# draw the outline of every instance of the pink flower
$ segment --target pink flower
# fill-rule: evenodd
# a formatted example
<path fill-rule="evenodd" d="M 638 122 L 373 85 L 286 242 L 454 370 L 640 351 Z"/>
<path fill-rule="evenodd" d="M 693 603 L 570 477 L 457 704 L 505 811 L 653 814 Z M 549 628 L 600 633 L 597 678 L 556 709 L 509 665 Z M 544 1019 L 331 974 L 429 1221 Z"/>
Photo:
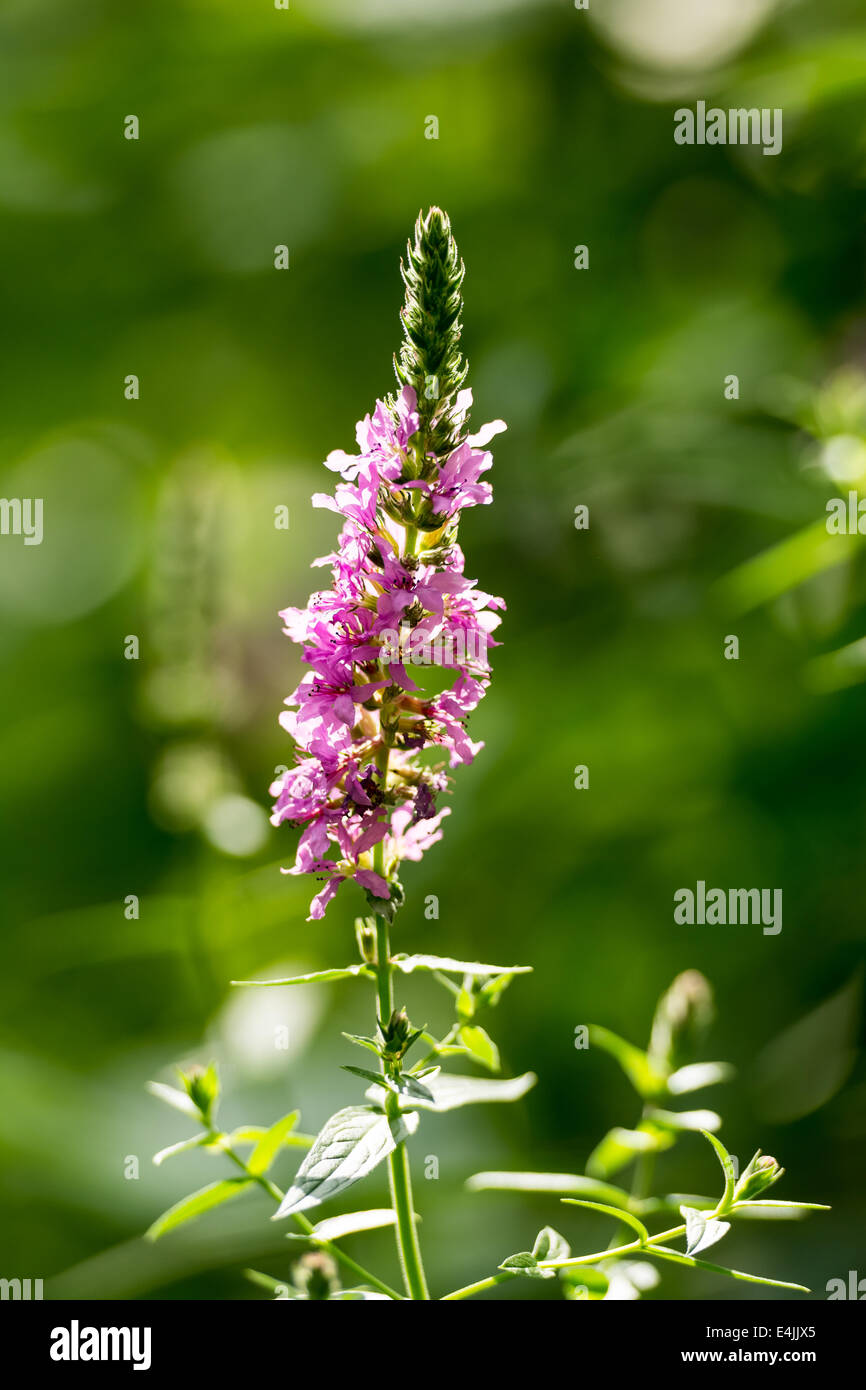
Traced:
<path fill-rule="evenodd" d="M 305 608 L 286 608 L 281 614 L 286 635 L 301 646 L 308 667 L 279 721 L 295 740 L 295 765 L 274 783 L 273 824 L 287 821 L 302 828 L 294 866 L 283 872 L 313 875 L 325 883 L 312 900 L 310 919 L 320 919 L 342 883 L 351 879 L 372 897 L 387 900 L 401 861 L 418 859 L 441 838 L 445 810 L 437 810 L 436 800 L 448 787 L 446 768 L 472 761 L 483 745 L 467 736 L 466 721 L 485 693 L 489 676 L 488 652 L 503 601 L 480 590 L 464 573 L 464 555 L 456 541 L 456 523 L 463 508 L 491 501 L 491 488 L 481 477 L 493 461 L 482 446 L 505 427 L 499 420 L 464 438 L 442 460 L 418 451 L 419 416 L 414 390 L 405 385 L 391 405 L 381 401 L 357 427 L 358 455 L 332 451 L 325 466 L 341 475 L 333 494 L 315 494 L 314 505 L 335 511 L 344 518 L 336 551 L 314 563 L 331 567 L 332 587 L 313 594 Z M 433 697 L 423 695 L 423 667 L 432 663 L 455 672 L 452 687 Z M 414 529 L 411 519 L 417 498 L 443 523 L 439 531 Z M 472 392 L 457 394 L 453 415 L 464 432 Z M 445 760 L 438 767 L 418 757 L 423 748 L 441 748 Z"/>

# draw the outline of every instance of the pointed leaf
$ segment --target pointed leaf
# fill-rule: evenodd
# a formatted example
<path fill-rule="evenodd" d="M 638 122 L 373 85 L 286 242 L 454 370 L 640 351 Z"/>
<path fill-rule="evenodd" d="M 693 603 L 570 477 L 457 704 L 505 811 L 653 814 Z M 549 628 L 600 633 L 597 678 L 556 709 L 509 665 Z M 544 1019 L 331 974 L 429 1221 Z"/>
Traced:
<path fill-rule="evenodd" d="M 648 1120 L 670 1129 L 685 1131 L 714 1131 L 721 1127 L 721 1117 L 715 1112 L 707 1109 L 679 1112 L 675 1112 L 653 1108 L 646 1112 Z"/>
<path fill-rule="evenodd" d="M 672 1262 L 752 1283 L 795 1290 L 806 1293 L 811 1292 L 805 1286 L 755 1275 L 720 1266 L 656 1245 L 649 1245 L 644 1253 Z"/>
<path fill-rule="evenodd" d="M 366 1210 L 348 1213 L 323 1220 L 315 1225 L 307 1239 L 330 1242 L 338 1240 L 348 1235 L 388 1226 L 396 1224 L 396 1215 L 392 1208 Z"/>
<path fill-rule="evenodd" d="M 377 1057 L 381 1057 L 381 1046 L 375 1039 L 365 1036 L 351 1034 L 343 1031 L 343 1037 L 354 1044 L 367 1050 L 375 1054 Z"/>
<path fill-rule="evenodd" d="M 647 1053 L 628 1042 L 606 1028 L 595 1025 L 590 1025 L 588 1032 L 590 1046 L 597 1046 L 614 1057 L 640 1096 L 646 1098 L 657 1095 L 665 1090 L 665 1075 L 653 1065 Z"/>
<path fill-rule="evenodd" d="M 466 1187 L 473 1191 L 500 1190 L 575 1195 L 580 1194 L 587 1198 L 594 1199 L 616 1207 L 629 1205 L 630 1197 L 625 1190 L 582 1175 L 550 1173 L 485 1171 L 475 1174 L 467 1180 Z"/>
<path fill-rule="evenodd" d="M 428 1102 L 433 1100 L 433 1096 L 429 1089 L 410 1073 L 405 1073 L 398 1077 L 385 1077 L 381 1074 L 368 1069 L 345 1064 L 342 1069 L 365 1080 L 373 1082 L 377 1089 L 386 1089 L 399 1096 L 405 1097 L 408 1101 L 415 1099 Z"/>
<path fill-rule="evenodd" d="M 188 1117 L 200 1122 L 201 1118 L 199 1111 L 186 1092 L 179 1091 L 175 1088 L 159 1082 L 146 1082 L 146 1088 L 152 1095 L 170 1105 L 183 1113 Z"/>
<path fill-rule="evenodd" d="M 459 1029 L 459 1038 L 465 1049 L 473 1058 L 490 1071 L 496 1072 L 500 1071 L 500 1058 L 499 1051 L 496 1045 L 484 1029 L 478 1026 L 465 1025 Z"/>
<path fill-rule="evenodd" d="M 415 1131 L 418 1124 L 418 1114 L 406 1114 L 392 1119 L 372 1107 L 354 1106 L 336 1112 L 326 1123 L 306 1157 L 273 1220 L 313 1207 L 345 1190 L 370 1172 L 392 1152 L 402 1140 Z"/>
<path fill-rule="evenodd" d="M 413 1109 L 421 1109 L 439 1112 L 446 1112 L 469 1104 L 517 1101 L 533 1087 L 537 1079 L 534 1073 L 526 1073 L 513 1079 L 492 1079 L 440 1074 L 430 1078 L 424 1083 L 433 1096 L 432 1101 L 413 1099 L 405 1104 Z M 367 1092 L 368 1098 L 379 1100 L 383 1094 L 381 1085 Z"/>
<path fill-rule="evenodd" d="M 723 1204 L 726 1208 L 732 1198 L 736 1182 L 736 1175 L 734 1162 L 724 1145 L 717 1137 L 704 1129 L 703 1134 L 714 1149 L 721 1165 L 725 1178 L 725 1189 L 723 1199 Z"/>
<path fill-rule="evenodd" d="M 238 1177 L 217 1181 L 182 1199 L 158 1218 L 146 1232 L 146 1238 L 152 1241 L 157 1239 L 170 1230 L 239 1195 L 248 1188 L 254 1185 L 254 1179 Z"/>
<path fill-rule="evenodd" d="M 626 1210 L 582 1199 L 566 1197 L 561 1199 L 564 1204 L 574 1205 L 600 1212 L 628 1225 L 634 1229 L 640 1237 L 642 1242 L 649 1241 L 649 1233 L 646 1227 L 634 1216 Z"/>
<path fill-rule="evenodd" d="M 738 1203 L 734 1210 L 737 1218 L 756 1219 L 801 1219 L 806 1212 L 814 1210 L 831 1210 L 831 1207 L 823 1204 L 806 1203 L 791 1201 L 758 1198 L 754 1200 Z"/>
<path fill-rule="evenodd" d="M 507 975 L 530 973 L 533 969 L 529 966 L 503 966 L 464 961 L 446 957 L 420 954 L 408 956 L 397 956 L 392 958 L 392 964 L 404 973 L 411 973 L 417 969 L 482 977 L 509 974 Z"/>
<path fill-rule="evenodd" d="M 667 1080 L 667 1089 L 671 1095 L 685 1094 L 705 1087 L 723 1082 L 731 1078 L 736 1070 L 725 1062 L 707 1062 L 686 1065 L 671 1074 Z"/>
<path fill-rule="evenodd" d="M 692 1255 L 703 1249 L 707 1249 L 724 1237 L 730 1229 L 730 1223 L 712 1218 L 700 1210 L 683 1205 L 680 1210 L 686 1224 L 687 1254 Z"/>
<path fill-rule="evenodd" d="M 274 1160 L 280 1148 L 298 1121 L 301 1112 L 294 1110 L 276 1122 L 259 1138 L 247 1162 L 248 1171 L 255 1175 L 265 1174 Z"/>
<path fill-rule="evenodd" d="M 229 1133 L 226 1137 L 228 1144 L 233 1147 L 242 1144 L 255 1144 L 268 1133 L 268 1126 L 263 1126 L 248 1125 L 239 1127 Z M 314 1141 L 315 1136 L 293 1130 L 284 1136 L 282 1143 L 284 1147 L 291 1148 L 295 1147 L 310 1148 Z"/>
<path fill-rule="evenodd" d="M 666 1129 L 642 1123 L 634 1130 L 616 1127 L 608 1132 L 589 1156 L 587 1163 L 587 1172 L 590 1176 L 605 1178 L 613 1175 L 628 1164 L 639 1154 L 658 1152 L 670 1147 L 676 1141 L 673 1133 Z"/>
<path fill-rule="evenodd" d="M 384 1087 L 392 1091 L 397 1090 L 391 1078 L 387 1078 L 376 1072 L 371 1069 L 363 1068 L 354 1065 L 344 1064 L 340 1068 L 351 1074 L 373 1083 L 381 1087 Z"/>
<path fill-rule="evenodd" d="M 233 986 L 248 987 L 266 987 L 291 986 L 312 983 L 324 983 L 350 977 L 363 976 L 374 977 L 374 973 L 367 965 L 359 963 L 342 968 L 327 969 L 293 977 L 271 980 L 234 980 L 230 982 Z"/>
<path fill-rule="evenodd" d="M 234 1145 L 250 1143 L 254 1144 L 268 1132 L 268 1126 L 250 1125 L 244 1125 L 238 1127 L 225 1136 L 229 1144 Z"/>
<path fill-rule="evenodd" d="M 179 1153 L 212 1144 L 213 1140 L 211 1135 L 205 1133 L 189 1138 L 166 1147 L 154 1155 L 153 1160 L 154 1165 L 159 1166 L 166 1159 Z"/>
<path fill-rule="evenodd" d="M 533 1246 L 532 1255 L 539 1261 L 567 1259 L 570 1255 L 570 1246 L 563 1236 L 551 1226 L 545 1226 L 539 1233 Z"/>
<path fill-rule="evenodd" d="M 498 1266 L 499 1269 L 534 1278 L 548 1279 L 557 1277 L 555 1271 L 538 1268 L 538 1260 L 532 1252 L 520 1252 L 509 1257 Z"/>

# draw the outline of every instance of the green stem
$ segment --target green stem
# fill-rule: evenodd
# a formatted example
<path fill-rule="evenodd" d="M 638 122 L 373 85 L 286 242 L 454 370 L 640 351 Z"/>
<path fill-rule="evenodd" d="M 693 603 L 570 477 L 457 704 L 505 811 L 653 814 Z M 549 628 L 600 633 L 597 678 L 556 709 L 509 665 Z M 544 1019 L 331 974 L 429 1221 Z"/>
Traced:
<path fill-rule="evenodd" d="M 389 1157 L 389 1177 L 392 1202 L 397 1218 L 397 1232 L 398 1250 L 407 1290 L 412 1300 L 429 1300 L 430 1296 L 427 1286 L 416 1229 L 408 1155 L 405 1142 L 401 1142 Z"/>
<path fill-rule="evenodd" d="M 516 1271 L 502 1271 L 494 1275 L 470 1285 L 458 1289 L 444 1296 L 442 1301 L 452 1301 L 461 1300 L 491 1289 L 499 1284 L 519 1276 Z"/>
<path fill-rule="evenodd" d="M 403 1301 L 403 1296 L 355 1261 L 332 1242 L 318 1239 L 314 1234 L 314 1227 L 302 1213 L 292 1213 L 296 1223 L 305 1234 L 312 1237 L 317 1247 L 325 1251 L 363 1282 L 369 1284 L 395 1301 Z M 221 1143 L 220 1148 L 247 1176 L 253 1179 L 279 1204 L 283 1199 L 284 1194 L 277 1186 L 263 1175 L 250 1173 L 246 1163 L 228 1144 Z"/>
<path fill-rule="evenodd" d="M 401 1141 L 389 1156 L 389 1181 L 392 1203 L 396 1218 L 396 1235 L 398 1254 L 407 1292 L 412 1300 L 428 1300 L 429 1296 L 415 1224 L 410 1171 L 405 1141 Z M 378 1012 L 382 1027 L 387 1026 L 394 1010 L 393 969 L 391 961 L 388 918 L 383 914 L 376 914 L 376 975 Z M 375 760 L 381 774 L 383 790 L 387 788 L 390 748 L 384 740 Z M 374 870 L 385 878 L 384 842 L 380 840 L 374 848 Z M 387 1112 L 391 1118 L 400 1112 L 396 1096 L 388 1093 Z M 383 1059 L 382 1072 L 386 1070 Z"/>
<path fill-rule="evenodd" d="M 392 971 L 390 960 L 390 948 L 387 918 L 377 915 L 376 920 L 377 962 L 376 976 L 379 1017 L 383 1025 L 387 1025 L 393 1011 L 393 994 Z"/>
<path fill-rule="evenodd" d="M 396 1234 L 398 1253 L 407 1291 L 412 1300 L 428 1300 L 429 1296 L 415 1224 L 410 1171 L 405 1141 L 401 1141 L 389 1156 L 389 1181 L 393 1208 L 397 1219 Z M 377 945 L 377 996 L 379 1016 L 383 1024 L 387 1024 L 393 1011 L 393 986 L 388 921 L 383 915 L 377 915 L 376 922 Z M 381 842 L 376 847 L 376 869 L 381 873 Z M 389 1095 L 389 1114 L 397 1110 L 397 1098 Z"/>

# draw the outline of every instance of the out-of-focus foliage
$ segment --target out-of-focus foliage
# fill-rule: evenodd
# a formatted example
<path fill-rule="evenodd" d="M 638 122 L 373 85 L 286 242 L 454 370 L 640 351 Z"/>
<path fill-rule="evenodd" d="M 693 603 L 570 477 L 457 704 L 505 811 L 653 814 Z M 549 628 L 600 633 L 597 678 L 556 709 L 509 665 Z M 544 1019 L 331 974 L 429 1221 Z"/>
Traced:
<path fill-rule="evenodd" d="M 292 836 L 266 825 L 267 785 L 289 751 L 275 718 L 299 671 L 275 613 L 314 587 L 308 561 L 331 547 L 333 519 L 308 507 L 327 451 L 351 447 L 354 421 L 389 389 L 402 292 L 396 260 L 420 206 L 447 207 L 467 266 L 464 343 L 480 419 L 509 420 L 495 457 L 495 507 L 474 513 L 463 537 L 474 576 L 509 602 L 491 693 L 471 730 L 488 745 L 472 772 L 458 779 L 445 840 L 410 874 L 395 948 L 533 964 L 499 1009 L 497 1037 L 509 1075 L 533 1067 L 540 1082 L 523 1103 L 441 1116 L 435 1135 L 439 1180 L 415 1179 L 431 1283 L 469 1281 L 534 1240 L 544 1197 L 465 1193 L 463 1180 L 478 1168 L 581 1172 L 598 1137 L 622 1120 L 625 1086 L 598 1051 L 574 1048 L 575 1028 L 598 1019 L 624 1037 L 642 1036 L 658 993 L 684 967 L 700 968 L 716 986 L 715 1052 L 737 1064 L 738 1082 L 724 1089 L 725 1143 L 782 1152 L 795 1189 L 835 1208 L 818 1223 L 773 1232 L 772 1268 L 817 1290 L 857 1264 L 866 1080 L 858 1057 L 864 868 L 866 572 L 858 538 L 827 538 L 824 504 L 864 480 L 866 146 L 862 134 L 866 22 L 855 0 L 810 5 L 762 0 L 610 0 L 585 12 L 539 0 L 295 0 L 289 10 L 223 1 L 4 0 L 0 7 L 0 251 L 4 272 L 2 496 L 44 498 L 44 543 L 0 536 L 0 607 L 4 968 L 0 985 L 1 1274 L 47 1278 L 51 1296 L 243 1297 L 245 1263 L 281 1274 L 287 1246 L 255 1196 L 152 1247 L 139 1233 L 181 1194 L 218 1176 L 206 1150 L 154 1169 L 148 1156 L 178 1135 L 141 1083 L 179 1058 L 220 1061 L 225 1123 L 268 1119 L 297 1104 L 308 1132 L 356 1096 L 339 1035 L 369 1021 L 355 989 L 231 991 L 229 979 L 301 974 L 352 956 L 355 900 L 336 901 L 323 925 L 306 924 L 307 885 L 279 876 Z M 784 108 L 784 151 L 675 145 L 672 110 L 697 102 Z M 784 930 L 675 925 L 673 891 L 698 881 L 784 889 Z M 667 1190 L 684 1190 L 713 1160 L 700 1136 L 686 1136 L 663 1163 Z M 766 1267 L 766 1225 L 729 1237 L 739 1266 Z M 385 1269 L 393 1239 L 387 1228 L 355 1236 L 351 1248 Z M 404 982 L 413 1015 L 439 1023 L 434 988 L 415 976 Z M 664 1292 L 696 1294 L 672 1266 Z M 740 636 L 740 661 L 722 659 L 726 634 Z M 287 1149 L 274 1171 L 286 1181 L 298 1156 Z M 290 270 L 274 270 L 276 244 L 290 247 Z M 590 530 L 574 529 L 576 505 L 590 506 Z M 123 139 L 126 115 L 139 116 L 140 139 Z M 438 921 L 423 918 L 426 894 L 440 900 Z M 589 246 L 589 270 L 573 268 L 578 244 Z M 723 398 L 728 374 L 739 376 L 739 400 Z M 364 1202 L 385 1202 L 373 1176 Z M 706 1275 L 705 1296 L 731 1296 Z"/>

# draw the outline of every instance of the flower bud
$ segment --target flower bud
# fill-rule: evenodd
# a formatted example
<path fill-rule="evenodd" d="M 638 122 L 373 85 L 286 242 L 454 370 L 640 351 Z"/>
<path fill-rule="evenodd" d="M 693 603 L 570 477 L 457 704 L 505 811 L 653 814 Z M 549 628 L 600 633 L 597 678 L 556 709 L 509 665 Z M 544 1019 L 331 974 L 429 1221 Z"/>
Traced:
<path fill-rule="evenodd" d="M 203 1123 L 209 1127 L 213 1124 L 220 1089 L 219 1080 L 215 1063 L 210 1063 L 207 1069 L 195 1063 L 189 1066 L 185 1070 L 178 1068 L 181 1082 L 188 1095 L 200 1113 Z"/>
<path fill-rule="evenodd" d="M 678 975 L 659 1000 L 653 1022 L 648 1052 L 651 1059 L 666 1069 L 675 1069 L 691 1056 L 714 1015 L 713 998 L 711 986 L 704 976 L 696 970 L 687 970 Z"/>
<path fill-rule="evenodd" d="M 356 918 L 354 923 L 356 939 L 361 959 L 366 964 L 376 965 L 377 961 L 377 943 L 375 918 Z"/>
<path fill-rule="evenodd" d="M 393 1011 L 387 1024 L 379 1023 L 379 1029 L 383 1039 L 383 1054 L 386 1058 L 394 1060 L 402 1058 L 419 1035 L 420 1030 L 414 1030 L 404 1008 Z"/>
<path fill-rule="evenodd" d="M 296 1286 L 311 1301 L 327 1301 L 340 1287 L 336 1265 L 332 1258 L 325 1251 L 315 1251 L 304 1255 L 295 1266 L 294 1276 Z"/>
<path fill-rule="evenodd" d="M 741 1175 L 734 1190 L 734 1202 L 740 1202 L 752 1199 L 778 1181 L 784 1171 L 773 1157 L 761 1154 L 759 1149 Z"/>

